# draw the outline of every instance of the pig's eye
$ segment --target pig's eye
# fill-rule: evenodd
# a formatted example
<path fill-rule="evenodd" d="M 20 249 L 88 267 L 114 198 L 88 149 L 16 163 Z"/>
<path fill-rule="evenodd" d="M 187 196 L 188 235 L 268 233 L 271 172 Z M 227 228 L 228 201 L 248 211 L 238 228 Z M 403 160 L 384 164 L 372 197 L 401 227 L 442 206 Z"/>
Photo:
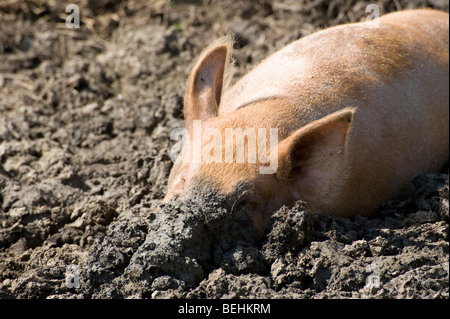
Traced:
<path fill-rule="evenodd" d="M 261 201 L 259 197 L 255 194 L 251 192 L 246 192 L 240 196 L 238 200 L 233 204 L 232 211 L 233 216 L 237 219 L 245 219 L 250 218 L 260 209 L 261 205 Z"/>
<path fill-rule="evenodd" d="M 185 178 L 183 177 L 179 177 L 179 178 L 178 182 L 184 185 L 185 181 Z"/>
<path fill-rule="evenodd" d="M 181 173 L 178 177 L 177 177 L 175 185 L 176 183 L 180 188 L 184 188 L 184 187 L 186 180 L 186 172 Z"/>

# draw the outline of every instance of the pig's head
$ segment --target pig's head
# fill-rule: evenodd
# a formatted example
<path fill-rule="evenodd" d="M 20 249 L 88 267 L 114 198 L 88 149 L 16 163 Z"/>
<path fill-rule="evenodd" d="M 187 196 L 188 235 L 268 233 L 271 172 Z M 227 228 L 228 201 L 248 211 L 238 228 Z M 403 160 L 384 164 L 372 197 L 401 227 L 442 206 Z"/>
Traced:
<path fill-rule="evenodd" d="M 352 110 L 344 109 L 294 130 L 287 130 L 278 122 L 276 142 L 269 140 L 273 137 L 267 123 L 275 123 L 265 120 L 271 116 L 264 101 L 252 105 L 252 109 L 243 108 L 229 113 L 219 114 L 219 108 L 226 85 L 232 41 L 228 39 L 217 42 L 204 51 L 189 75 L 184 105 L 184 114 L 187 133 L 182 150 L 171 172 L 168 183 L 168 191 L 163 202 L 195 195 L 214 194 L 223 198 L 236 218 L 245 218 L 251 220 L 258 229 L 262 232 L 274 212 L 284 205 L 292 206 L 296 200 L 305 200 L 310 207 L 320 209 L 321 204 L 332 194 L 335 181 L 342 172 L 345 165 L 345 145 L 353 114 Z M 227 129 L 235 134 L 238 129 L 245 132 L 244 137 L 236 135 L 227 139 Z M 254 144 L 254 152 L 249 151 Z"/>

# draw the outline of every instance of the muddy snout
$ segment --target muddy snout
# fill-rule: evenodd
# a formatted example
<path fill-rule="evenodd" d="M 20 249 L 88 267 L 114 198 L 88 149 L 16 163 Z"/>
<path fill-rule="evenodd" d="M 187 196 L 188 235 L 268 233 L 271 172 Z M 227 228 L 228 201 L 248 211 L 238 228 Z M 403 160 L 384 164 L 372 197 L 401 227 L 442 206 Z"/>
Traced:
<path fill-rule="evenodd" d="M 171 201 L 181 202 L 184 201 L 192 203 L 198 203 L 199 206 L 204 205 L 215 207 L 219 207 L 229 215 L 228 218 L 244 227 L 254 227 L 261 237 L 263 235 L 270 218 L 264 215 L 265 207 L 265 203 L 259 195 L 252 189 L 239 186 L 235 187 L 239 190 L 229 194 L 223 194 L 217 191 L 212 184 L 205 183 L 192 189 L 185 194 L 179 194 L 173 197 Z"/>

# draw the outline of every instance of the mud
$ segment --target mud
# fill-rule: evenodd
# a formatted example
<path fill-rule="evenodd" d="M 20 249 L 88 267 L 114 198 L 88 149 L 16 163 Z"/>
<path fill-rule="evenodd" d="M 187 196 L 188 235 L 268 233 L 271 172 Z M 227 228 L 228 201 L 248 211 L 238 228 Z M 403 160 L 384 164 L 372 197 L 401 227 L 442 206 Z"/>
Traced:
<path fill-rule="evenodd" d="M 448 227 L 449 219 L 448 166 L 439 174 L 428 174 L 415 178 L 415 195 L 404 200 L 387 202 L 371 219 L 358 216 L 352 219 L 311 215 L 300 202 L 293 208 L 284 207 L 275 214 L 262 237 L 246 220 L 233 220 L 220 199 L 212 194 L 182 202 L 172 202 L 158 208 L 172 163 L 169 157 L 171 129 L 182 126 L 182 107 L 186 77 L 196 56 L 209 42 L 231 30 L 237 37 L 234 56 L 240 76 L 264 57 L 292 41 L 327 26 L 365 19 L 367 1 L 233 1 L 233 5 L 222 2 L 167 1 L 71 1 L 80 5 L 81 23 L 80 29 L 67 29 L 65 7 L 57 0 L 0 3 L 0 298 L 449 298 Z M 448 11 L 448 1 L 377 1 L 382 13 L 413 7 L 433 7 Z"/>

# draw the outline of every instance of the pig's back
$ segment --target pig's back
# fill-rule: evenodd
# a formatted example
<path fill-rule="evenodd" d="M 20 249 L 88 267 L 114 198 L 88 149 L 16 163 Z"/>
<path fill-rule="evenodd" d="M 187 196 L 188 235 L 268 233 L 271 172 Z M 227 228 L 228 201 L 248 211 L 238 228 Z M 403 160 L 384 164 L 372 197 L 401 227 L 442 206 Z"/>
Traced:
<path fill-rule="evenodd" d="M 267 58 L 242 78 L 232 87 L 225 92 L 219 110 L 220 115 L 260 101 L 286 98 L 293 102 L 289 106 L 294 108 L 292 112 L 299 116 L 306 114 L 315 114 L 320 117 L 345 107 L 347 99 L 358 98 L 361 93 L 389 78 L 395 79 L 403 73 L 416 67 L 411 62 L 415 53 L 412 49 L 418 48 L 425 62 L 432 58 L 448 68 L 448 14 L 430 10 L 415 10 L 408 12 L 393 13 L 383 16 L 380 20 L 380 28 L 370 28 L 365 22 L 338 26 L 318 32 L 294 42 Z M 315 119 L 308 116 L 308 121 Z"/>

